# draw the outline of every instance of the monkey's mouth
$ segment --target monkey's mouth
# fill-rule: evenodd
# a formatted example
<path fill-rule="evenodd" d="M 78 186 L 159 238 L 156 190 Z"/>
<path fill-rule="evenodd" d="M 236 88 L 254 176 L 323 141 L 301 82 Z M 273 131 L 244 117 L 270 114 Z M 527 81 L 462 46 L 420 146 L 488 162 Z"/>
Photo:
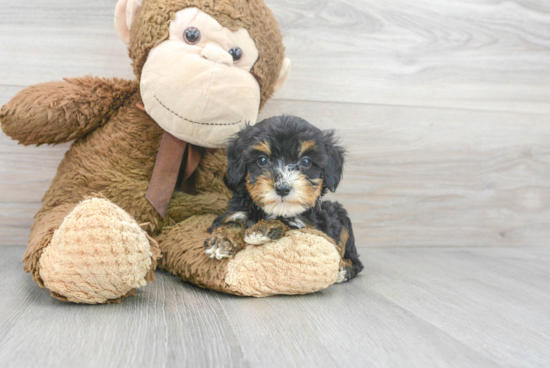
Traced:
<path fill-rule="evenodd" d="M 215 123 L 197 122 L 183 117 L 168 107 L 162 102 L 160 101 L 156 95 L 154 95 L 155 100 L 163 107 L 168 111 L 177 117 L 187 122 L 194 124 L 200 125 L 217 126 L 230 126 L 240 124 L 242 123 L 242 121 L 238 121 L 233 123 Z"/>

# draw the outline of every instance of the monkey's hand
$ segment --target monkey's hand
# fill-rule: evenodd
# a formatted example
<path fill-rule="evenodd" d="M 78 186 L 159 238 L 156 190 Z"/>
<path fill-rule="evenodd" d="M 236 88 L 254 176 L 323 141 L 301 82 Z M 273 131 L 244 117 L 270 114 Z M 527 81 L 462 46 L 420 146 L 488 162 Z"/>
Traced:
<path fill-rule="evenodd" d="M 69 78 L 62 81 L 45 83 L 32 86 L 22 90 L 0 110 L 0 121 L 2 129 L 7 135 L 25 145 L 56 144 L 67 142 L 79 138 L 105 123 L 122 105 L 127 98 L 137 91 L 139 86 L 136 82 L 119 79 L 105 79 L 94 77 Z"/>
<path fill-rule="evenodd" d="M 269 220 L 267 221 L 261 220 L 246 231 L 244 237 L 244 241 L 249 244 L 254 245 L 261 245 L 270 241 L 276 240 L 281 238 L 290 228 L 278 220 Z"/>
<path fill-rule="evenodd" d="M 205 240 L 204 247 L 206 248 L 205 252 L 210 255 L 210 258 L 220 259 L 233 257 L 236 253 L 245 247 L 245 244 L 243 239 L 244 233 L 246 229 L 245 225 L 240 222 L 232 222 L 213 228 L 211 236 Z"/>

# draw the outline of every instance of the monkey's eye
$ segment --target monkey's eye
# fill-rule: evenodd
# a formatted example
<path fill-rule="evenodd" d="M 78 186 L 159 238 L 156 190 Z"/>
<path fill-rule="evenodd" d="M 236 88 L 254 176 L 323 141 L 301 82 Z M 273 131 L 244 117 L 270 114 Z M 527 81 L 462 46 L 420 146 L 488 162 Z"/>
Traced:
<path fill-rule="evenodd" d="M 312 163 L 310 159 L 307 157 L 303 157 L 300 162 L 300 166 L 307 168 L 311 167 Z"/>
<path fill-rule="evenodd" d="M 200 32 L 197 28 L 193 27 L 188 27 L 184 32 L 184 39 L 187 43 L 192 45 L 196 44 L 200 41 L 201 37 L 201 33 Z"/>
<path fill-rule="evenodd" d="M 264 156 L 262 156 L 258 158 L 257 161 L 258 166 L 263 167 L 267 166 L 268 164 L 268 159 Z"/>
<path fill-rule="evenodd" d="M 235 62 L 239 60 L 242 56 L 242 49 L 239 47 L 235 47 L 231 49 L 230 48 L 229 53 L 232 57 L 234 61 Z"/>

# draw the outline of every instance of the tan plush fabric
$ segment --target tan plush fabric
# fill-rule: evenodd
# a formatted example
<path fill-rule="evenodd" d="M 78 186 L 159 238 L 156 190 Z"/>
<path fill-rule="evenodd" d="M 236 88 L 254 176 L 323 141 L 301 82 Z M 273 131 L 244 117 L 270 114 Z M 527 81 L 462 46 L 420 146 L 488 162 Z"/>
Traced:
<path fill-rule="evenodd" d="M 140 4 L 139 0 L 118 0 L 115 10 L 115 28 L 120 39 L 122 39 L 124 43 L 129 44 L 130 33 L 129 30 L 131 26 L 132 21 L 139 10 Z"/>
<path fill-rule="evenodd" d="M 278 294 L 304 294 L 314 292 L 325 288 L 333 284 L 336 280 L 339 268 L 340 258 L 333 242 L 328 239 L 317 234 L 296 230 L 287 232 L 287 235 L 277 241 L 258 246 L 249 246 L 244 250 L 238 253 L 235 258 L 228 263 L 225 281 L 230 289 L 242 295 L 260 297 Z"/>
<path fill-rule="evenodd" d="M 49 246 L 54 233 L 59 227 L 65 218 L 74 208 L 77 204 L 68 203 L 54 207 L 48 211 L 39 211 L 35 217 L 35 220 L 31 228 L 28 247 L 23 259 L 25 271 L 31 273 L 33 280 L 43 287 L 44 285 L 40 276 L 39 269 L 40 271 L 39 263 L 44 249 Z"/>
<path fill-rule="evenodd" d="M 213 148 L 225 147 L 228 138 L 242 129 L 247 122 L 254 124 L 257 119 L 260 96 L 260 92 L 258 84 L 250 73 L 239 68 L 216 64 L 196 54 L 192 54 L 188 49 L 198 52 L 195 48 L 183 46 L 183 42 L 165 42 L 153 50 L 143 70 L 140 91 L 148 114 L 165 130 L 177 138 L 198 146 Z"/>
<path fill-rule="evenodd" d="M 92 198 L 82 202 L 66 217 L 61 225 L 55 232 L 49 246 L 45 248 L 40 259 L 40 276 L 46 288 L 72 302 L 95 304 L 118 298 L 129 293 L 133 289 L 146 284 L 146 277 L 153 265 L 152 259 L 155 254 L 158 258 L 158 252 L 152 248 L 146 234 L 132 217 L 123 210 L 106 199 Z"/>

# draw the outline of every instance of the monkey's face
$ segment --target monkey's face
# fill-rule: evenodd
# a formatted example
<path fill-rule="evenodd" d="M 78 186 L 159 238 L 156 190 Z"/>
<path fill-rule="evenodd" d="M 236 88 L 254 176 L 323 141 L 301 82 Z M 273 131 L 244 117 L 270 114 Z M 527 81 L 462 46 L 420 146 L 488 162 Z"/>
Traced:
<path fill-rule="evenodd" d="M 228 137 L 239 131 L 246 123 L 255 124 L 260 104 L 260 86 L 250 71 L 259 56 L 257 47 L 245 28 L 234 32 L 224 27 L 211 16 L 196 8 L 187 8 L 176 13 L 175 19 L 170 22 L 169 38 L 151 50 L 143 68 L 140 89 L 146 111 L 163 129 L 180 139 L 200 146 L 214 148 L 225 146 Z"/>
<path fill-rule="evenodd" d="M 212 148 L 225 146 L 228 138 L 238 131 L 247 123 L 251 125 L 255 124 L 259 110 L 274 93 L 284 85 L 288 77 L 291 63 L 285 58 L 282 37 L 276 19 L 263 0 L 142 0 L 118 0 L 115 15 L 115 26 L 120 37 L 129 47 L 129 54 L 133 61 L 134 71 L 141 83 L 141 94 L 146 111 L 164 129 L 178 138 L 196 145 Z"/>

